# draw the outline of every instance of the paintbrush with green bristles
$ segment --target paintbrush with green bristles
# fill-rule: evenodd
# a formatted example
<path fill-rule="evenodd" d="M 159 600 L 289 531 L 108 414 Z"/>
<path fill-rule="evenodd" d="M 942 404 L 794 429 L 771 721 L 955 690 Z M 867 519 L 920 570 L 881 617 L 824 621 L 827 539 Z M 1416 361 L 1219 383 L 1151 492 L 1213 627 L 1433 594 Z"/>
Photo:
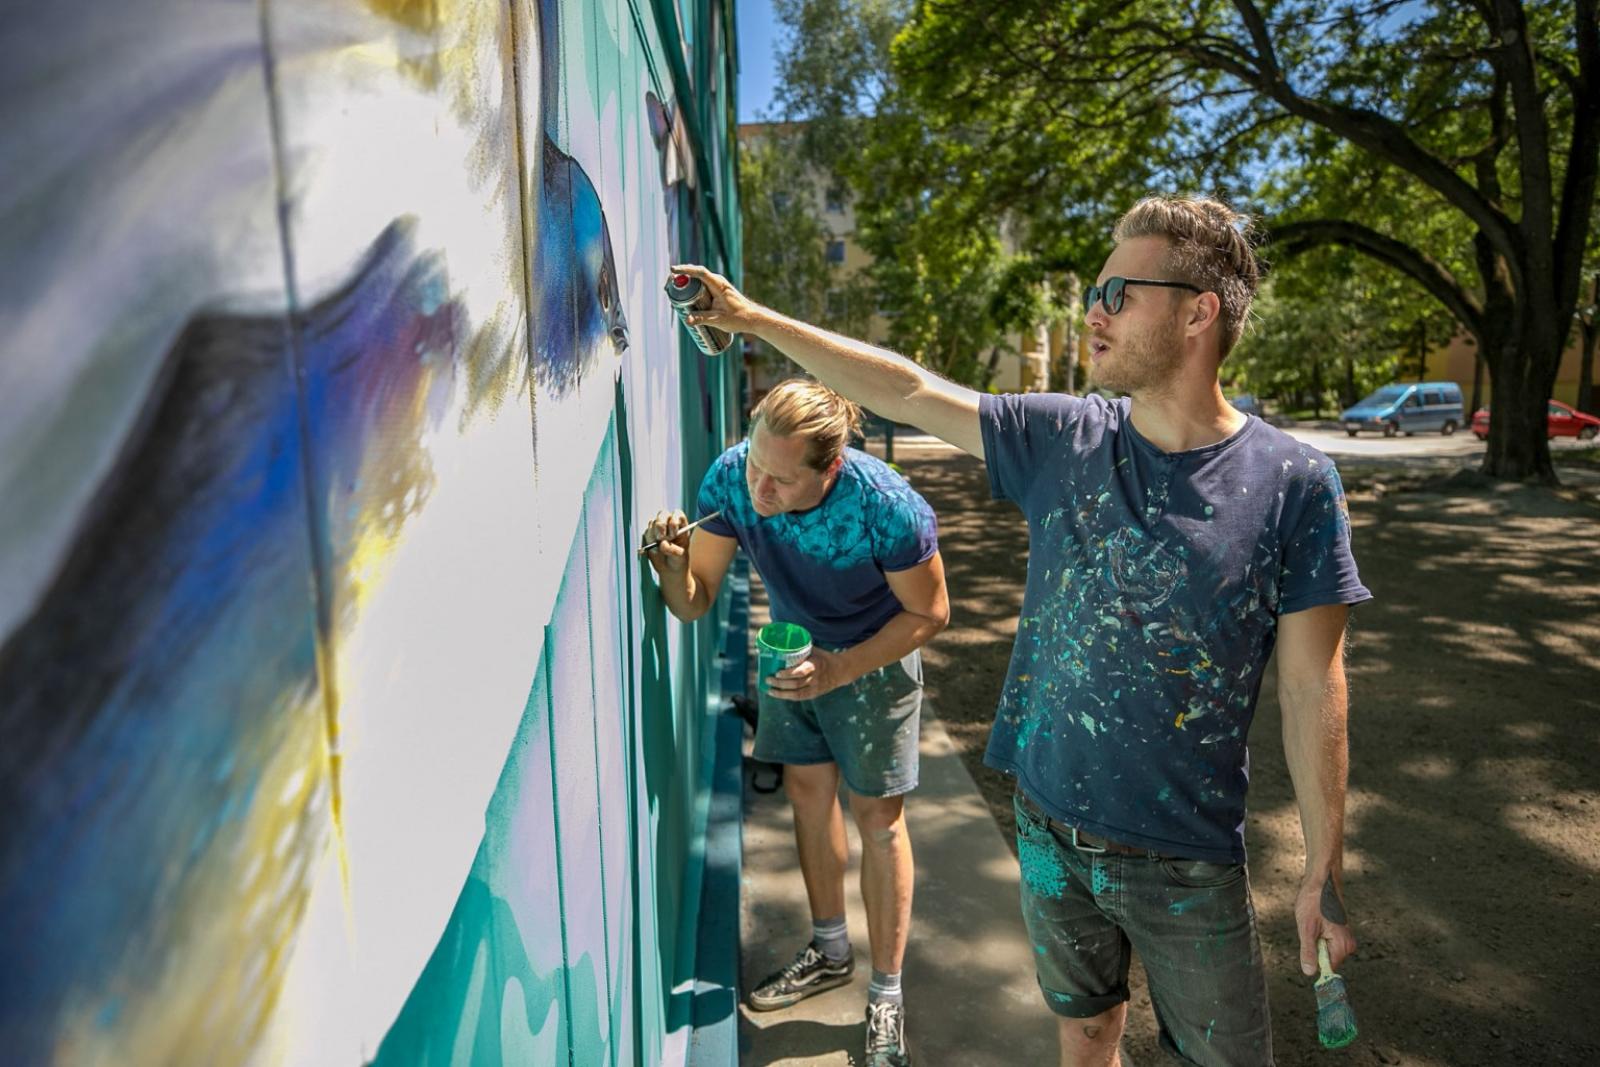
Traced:
<path fill-rule="evenodd" d="M 1333 1049 L 1345 1047 L 1355 1040 L 1358 1031 L 1353 1010 L 1349 1002 L 1347 989 L 1343 978 L 1331 970 L 1326 939 L 1318 939 L 1317 951 L 1320 977 L 1314 985 L 1317 1001 L 1317 1020 L 1319 1041 L 1324 1048 Z"/>

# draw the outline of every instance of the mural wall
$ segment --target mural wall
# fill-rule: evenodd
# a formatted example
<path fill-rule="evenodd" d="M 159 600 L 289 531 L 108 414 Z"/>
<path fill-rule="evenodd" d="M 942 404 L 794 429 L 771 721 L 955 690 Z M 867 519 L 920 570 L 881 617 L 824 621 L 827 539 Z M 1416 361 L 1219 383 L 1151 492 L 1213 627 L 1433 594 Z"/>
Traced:
<path fill-rule="evenodd" d="M 696 920 L 696 843 L 703 832 L 719 622 L 670 623 L 631 549 L 647 516 L 687 501 L 709 458 L 738 431 L 733 363 L 701 358 L 659 294 L 667 264 L 692 257 L 738 271 L 730 13 L 719 0 L 67 0 L 0 15 L 0 501 L 0 1045 L 9 1064 L 655 1063 L 680 1060 Z"/>

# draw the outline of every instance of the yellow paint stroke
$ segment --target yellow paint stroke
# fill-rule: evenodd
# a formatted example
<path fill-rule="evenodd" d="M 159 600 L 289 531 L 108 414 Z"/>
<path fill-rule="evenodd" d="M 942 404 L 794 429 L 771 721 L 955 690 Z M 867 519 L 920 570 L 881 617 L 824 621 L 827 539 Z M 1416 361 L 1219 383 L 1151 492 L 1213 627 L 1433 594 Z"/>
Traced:
<path fill-rule="evenodd" d="M 63 1007 L 52 1062 L 63 1064 L 219 1064 L 252 1062 L 275 1011 L 320 860 L 328 841 L 326 805 L 330 794 L 320 747 L 322 702 L 314 690 L 279 697 L 241 745 L 233 776 L 254 776 L 256 785 L 250 806 L 192 860 L 191 874 L 164 891 L 148 934 L 162 945 L 161 967 L 134 967 L 141 954 L 106 961 L 93 980 L 76 987 Z M 212 819 L 214 811 L 179 813 L 192 821 Z"/>
<path fill-rule="evenodd" d="M 1187 716 L 1187 712 L 1180 712 L 1176 717 L 1174 723 L 1175 728 L 1182 729 Z"/>

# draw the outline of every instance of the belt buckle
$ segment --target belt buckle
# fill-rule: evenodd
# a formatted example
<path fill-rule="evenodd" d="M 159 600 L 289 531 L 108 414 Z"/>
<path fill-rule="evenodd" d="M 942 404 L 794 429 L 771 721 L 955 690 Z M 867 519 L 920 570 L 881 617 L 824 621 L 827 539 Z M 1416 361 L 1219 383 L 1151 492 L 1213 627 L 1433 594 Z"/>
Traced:
<path fill-rule="evenodd" d="M 1071 827 L 1071 843 L 1074 848 L 1085 853 L 1096 854 L 1105 854 L 1108 850 L 1104 845 L 1097 846 L 1084 843 L 1080 843 L 1078 827 Z"/>

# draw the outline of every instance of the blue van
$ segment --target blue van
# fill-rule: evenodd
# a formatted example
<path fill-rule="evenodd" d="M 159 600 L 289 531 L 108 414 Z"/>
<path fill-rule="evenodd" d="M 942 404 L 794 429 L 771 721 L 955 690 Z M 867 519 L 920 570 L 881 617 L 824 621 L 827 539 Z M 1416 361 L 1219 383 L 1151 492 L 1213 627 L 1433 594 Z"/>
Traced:
<path fill-rule="evenodd" d="M 1465 423 L 1461 388 L 1454 382 L 1416 382 L 1386 385 L 1340 414 L 1340 421 L 1349 436 L 1354 437 L 1362 430 L 1381 431 L 1387 438 L 1401 432 L 1408 436 L 1420 431 L 1436 431 L 1449 436 Z"/>

